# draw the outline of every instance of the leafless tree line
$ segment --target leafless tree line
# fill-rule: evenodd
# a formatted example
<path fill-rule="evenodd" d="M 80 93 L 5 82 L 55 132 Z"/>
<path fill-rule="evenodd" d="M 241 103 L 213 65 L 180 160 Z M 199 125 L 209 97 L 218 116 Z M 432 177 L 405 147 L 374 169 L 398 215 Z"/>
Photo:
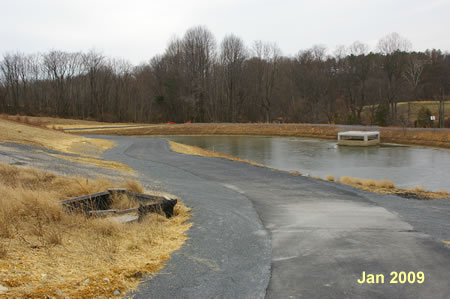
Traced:
<path fill-rule="evenodd" d="M 276 44 L 258 41 L 247 47 L 242 39 L 232 34 L 217 43 L 212 33 L 204 27 L 195 27 L 188 30 L 183 37 L 171 40 L 163 54 L 153 57 L 148 63 L 135 66 L 124 60 L 108 58 L 95 50 L 86 53 L 55 51 L 39 54 L 7 53 L 0 61 L 0 113 L 56 116 L 107 121 L 156 122 L 174 121 L 179 122 L 273 122 L 347 123 L 356 124 L 363 122 L 361 115 L 364 109 L 370 110 L 370 124 L 395 124 L 402 121 L 410 124 L 409 109 L 407 120 L 399 120 L 397 113 L 397 103 L 401 101 L 413 101 L 421 99 L 443 101 L 449 97 L 450 73 L 450 55 L 439 50 L 428 50 L 424 52 L 411 52 L 411 42 L 394 33 L 380 39 L 376 52 L 369 52 L 367 44 L 356 42 L 347 47 L 341 45 L 331 56 L 321 45 L 300 51 L 293 57 L 284 57 Z M 378 118 L 382 107 L 387 117 L 382 121 Z"/>

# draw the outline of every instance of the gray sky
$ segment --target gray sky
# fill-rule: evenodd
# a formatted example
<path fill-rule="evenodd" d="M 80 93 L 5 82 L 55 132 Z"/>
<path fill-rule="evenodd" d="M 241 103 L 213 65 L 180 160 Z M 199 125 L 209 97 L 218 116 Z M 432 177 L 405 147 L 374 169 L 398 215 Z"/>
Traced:
<path fill-rule="evenodd" d="M 367 43 L 373 50 L 378 39 L 391 32 L 396 32 L 412 41 L 414 51 L 429 48 L 438 48 L 444 51 L 450 50 L 450 0 L 307 0 L 157 0 L 75 0 L 0 0 L 0 54 L 12 51 L 19 51 L 27 53 L 47 51 L 53 49 L 72 51 L 86 51 L 93 48 L 109 56 L 128 59 L 135 64 L 146 61 L 156 54 L 163 52 L 169 39 L 175 35 L 182 36 L 189 27 L 203 24 L 212 31 L 218 42 L 228 33 L 234 33 L 242 38 L 248 46 L 255 40 L 276 42 L 285 55 L 292 55 L 315 44 L 321 44 L 332 50 L 339 44 L 349 45 L 357 40 Z"/>

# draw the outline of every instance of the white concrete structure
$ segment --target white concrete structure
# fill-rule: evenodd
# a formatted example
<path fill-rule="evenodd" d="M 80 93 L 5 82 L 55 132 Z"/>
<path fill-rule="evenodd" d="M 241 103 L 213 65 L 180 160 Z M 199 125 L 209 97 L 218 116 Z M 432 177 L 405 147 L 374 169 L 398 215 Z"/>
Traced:
<path fill-rule="evenodd" d="M 378 145 L 380 142 L 380 135 L 379 131 L 348 131 L 346 132 L 342 132 L 338 133 L 338 145 L 363 146 Z"/>

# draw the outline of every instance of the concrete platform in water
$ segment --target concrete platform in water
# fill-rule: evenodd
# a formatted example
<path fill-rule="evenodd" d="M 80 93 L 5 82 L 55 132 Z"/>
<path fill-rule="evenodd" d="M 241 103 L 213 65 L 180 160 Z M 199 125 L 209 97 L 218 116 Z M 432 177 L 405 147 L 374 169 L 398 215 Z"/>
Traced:
<path fill-rule="evenodd" d="M 369 146 L 378 145 L 380 142 L 380 135 L 379 131 L 347 131 L 338 133 L 338 145 L 359 146 Z"/>

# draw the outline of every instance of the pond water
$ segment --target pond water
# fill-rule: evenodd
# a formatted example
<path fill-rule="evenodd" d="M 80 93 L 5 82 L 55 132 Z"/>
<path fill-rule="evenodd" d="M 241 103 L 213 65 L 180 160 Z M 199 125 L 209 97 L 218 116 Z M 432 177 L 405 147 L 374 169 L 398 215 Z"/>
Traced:
<path fill-rule="evenodd" d="M 422 186 L 429 190 L 435 191 L 439 189 L 450 191 L 450 150 L 419 147 L 389 146 L 359 147 L 337 146 L 336 142 L 314 139 L 273 137 L 233 136 L 171 136 L 165 138 L 185 144 L 193 145 L 264 164 L 270 167 L 299 172 L 323 178 L 328 175 L 333 175 L 334 177 L 349 176 L 379 180 L 386 179 L 392 181 L 399 187 L 404 188 L 416 186 Z"/>

